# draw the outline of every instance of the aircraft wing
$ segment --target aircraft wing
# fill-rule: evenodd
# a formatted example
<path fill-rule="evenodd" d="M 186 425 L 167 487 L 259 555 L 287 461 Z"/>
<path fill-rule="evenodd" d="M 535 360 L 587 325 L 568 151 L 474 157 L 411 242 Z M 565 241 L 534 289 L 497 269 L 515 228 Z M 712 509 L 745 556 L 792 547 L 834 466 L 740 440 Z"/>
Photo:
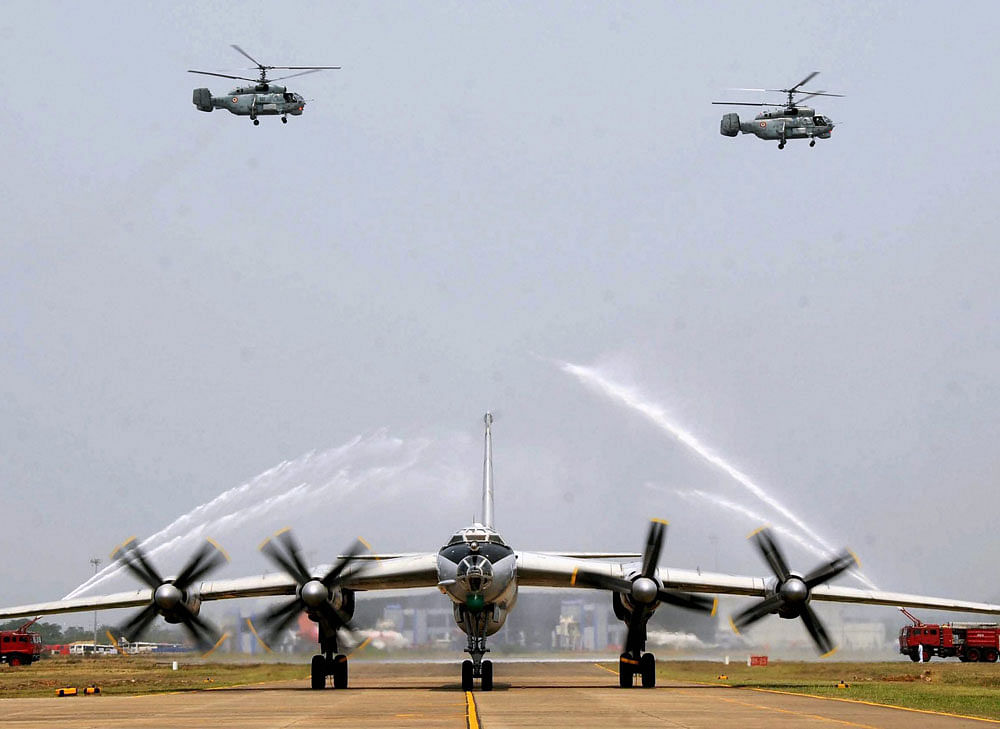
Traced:
<path fill-rule="evenodd" d="M 614 562 L 591 559 L 584 562 L 575 558 L 536 552 L 517 552 L 519 586 L 560 588 L 573 587 L 593 589 L 584 584 L 575 584 L 577 570 L 585 568 L 588 572 L 605 574 L 610 577 L 624 579 L 639 570 L 640 564 L 633 562 Z M 1000 604 L 970 601 L 822 584 L 812 589 L 811 598 L 818 601 L 908 607 L 971 613 L 1000 614 Z M 751 577 L 669 568 L 659 568 L 656 575 L 666 589 L 721 595 L 763 597 L 769 594 L 774 584 L 773 578 Z"/>
<path fill-rule="evenodd" d="M 343 585 L 349 589 L 361 591 L 436 587 L 438 582 L 436 552 L 386 557 L 350 565 L 345 572 Z M 146 606 L 152 600 L 152 589 L 143 589 L 100 596 L 83 597 L 0 609 L 0 620 L 14 618 Z M 258 576 L 204 581 L 192 588 L 204 601 L 289 595 L 295 594 L 296 583 L 286 574 L 267 574 Z M 325 571 L 322 566 L 315 571 L 322 575 Z"/>

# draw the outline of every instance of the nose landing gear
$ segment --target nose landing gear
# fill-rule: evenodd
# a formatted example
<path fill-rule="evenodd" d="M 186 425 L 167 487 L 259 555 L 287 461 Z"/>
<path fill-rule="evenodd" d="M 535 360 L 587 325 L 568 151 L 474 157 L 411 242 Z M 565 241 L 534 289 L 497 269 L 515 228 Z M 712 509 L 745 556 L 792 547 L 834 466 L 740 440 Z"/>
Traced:
<path fill-rule="evenodd" d="M 816 143 L 815 139 L 811 139 L 810 142 L 809 146 L 812 147 L 814 147 Z"/>
<path fill-rule="evenodd" d="M 281 120 L 283 124 L 287 124 L 287 116 L 282 116 Z"/>
<path fill-rule="evenodd" d="M 475 679 L 480 678 L 480 687 L 482 691 L 493 691 L 493 665 L 491 660 L 483 660 L 484 654 L 489 651 L 486 647 L 486 633 L 487 623 L 486 616 L 481 612 L 475 614 L 469 611 L 464 611 L 463 620 L 463 627 L 468 637 L 466 652 L 472 657 L 463 661 L 462 666 L 462 691 L 473 691 Z"/>
<path fill-rule="evenodd" d="M 254 126 L 258 126 L 260 122 L 259 119 L 253 119 L 253 122 Z"/>

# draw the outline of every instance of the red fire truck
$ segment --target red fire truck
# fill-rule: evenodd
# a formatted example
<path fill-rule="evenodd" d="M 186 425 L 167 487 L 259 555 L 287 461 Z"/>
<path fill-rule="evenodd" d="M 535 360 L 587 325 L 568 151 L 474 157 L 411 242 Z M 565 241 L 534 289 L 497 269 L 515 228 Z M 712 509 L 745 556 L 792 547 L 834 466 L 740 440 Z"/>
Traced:
<path fill-rule="evenodd" d="M 40 659 L 42 652 L 41 636 L 36 633 L 28 632 L 28 628 L 35 622 L 37 618 L 12 631 L 0 631 L 0 663 L 6 663 L 11 666 L 28 665 Z"/>
<path fill-rule="evenodd" d="M 963 662 L 996 662 L 1000 656 L 1000 623 L 965 623 L 925 624 L 904 609 L 900 609 L 914 624 L 902 628 L 899 637 L 900 654 L 909 656 L 912 661 L 927 660 L 934 656 L 944 657 L 957 657 Z"/>

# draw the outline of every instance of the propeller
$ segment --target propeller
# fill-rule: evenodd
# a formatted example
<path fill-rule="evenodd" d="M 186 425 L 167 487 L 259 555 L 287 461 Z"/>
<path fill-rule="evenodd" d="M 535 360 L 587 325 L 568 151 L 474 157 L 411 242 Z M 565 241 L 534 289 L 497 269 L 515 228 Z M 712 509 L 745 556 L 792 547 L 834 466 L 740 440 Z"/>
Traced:
<path fill-rule="evenodd" d="M 273 608 L 265 614 L 263 621 L 264 645 L 272 644 L 303 610 L 331 633 L 340 628 L 351 630 L 350 621 L 351 616 L 335 604 L 334 597 L 338 588 L 342 586 L 347 568 L 367 546 L 361 539 L 356 540 L 323 577 L 314 577 L 304 562 L 301 548 L 288 527 L 265 540 L 260 546 L 260 551 L 294 580 L 297 586 L 295 597 Z"/>
<path fill-rule="evenodd" d="M 188 562 L 177 576 L 172 578 L 163 578 L 150 561 L 134 536 L 112 553 L 112 558 L 120 561 L 124 567 L 152 590 L 152 596 L 149 604 L 136 613 L 120 628 L 120 632 L 131 642 L 137 640 L 159 614 L 169 623 L 180 623 L 185 629 L 199 648 L 204 651 L 214 650 L 228 637 L 228 633 L 223 634 L 211 623 L 198 615 L 200 603 L 197 599 L 191 600 L 190 587 L 229 560 L 228 555 L 214 540 L 208 539 Z"/>
<path fill-rule="evenodd" d="M 638 656 L 645 642 L 645 625 L 659 603 L 666 603 L 677 607 L 715 615 L 718 600 L 702 595 L 661 588 L 656 578 L 656 571 L 666 532 L 667 521 L 652 519 L 648 534 L 640 572 L 631 579 L 620 578 L 604 573 L 578 568 L 574 570 L 571 585 L 581 585 L 614 591 L 626 598 L 632 607 L 627 624 L 627 630 L 623 654 Z"/>
<path fill-rule="evenodd" d="M 801 618 L 806 628 L 823 657 L 831 655 L 836 649 L 820 619 L 808 604 L 813 588 L 833 579 L 845 571 L 858 565 L 857 557 L 848 549 L 829 562 L 820 565 L 803 577 L 790 570 L 783 554 L 767 527 L 762 527 L 750 535 L 765 561 L 777 579 L 774 591 L 757 603 L 730 619 L 735 633 L 772 613 L 777 613 L 784 618 Z"/>

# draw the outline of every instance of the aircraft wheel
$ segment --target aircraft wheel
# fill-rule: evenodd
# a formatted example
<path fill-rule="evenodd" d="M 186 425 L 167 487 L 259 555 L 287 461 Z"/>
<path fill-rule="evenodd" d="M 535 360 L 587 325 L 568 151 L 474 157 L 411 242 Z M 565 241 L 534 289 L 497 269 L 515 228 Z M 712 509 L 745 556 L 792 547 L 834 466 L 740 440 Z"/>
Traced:
<path fill-rule="evenodd" d="M 255 119 L 254 118 L 253 123 L 256 126 L 260 124 L 259 119 Z"/>
<path fill-rule="evenodd" d="M 326 658 L 322 655 L 316 655 L 312 658 L 311 669 L 311 688 L 315 690 L 321 690 L 325 688 L 327 663 Z"/>
<path fill-rule="evenodd" d="M 816 143 L 815 140 L 811 140 L 809 145 L 810 147 L 814 147 Z"/>
<path fill-rule="evenodd" d="M 785 146 L 785 144 L 784 142 L 780 142 L 778 146 L 779 150 L 783 150 Z"/>
<path fill-rule="evenodd" d="M 619 662 L 619 684 L 621 688 L 631 688 L 633 685 L 633 679 L 636 671 L 636 667 L 631 658 L 625 655 L 621 655 Z"/>
<path fill-rule="evenodd" d="M 640 668 L 642 684 L 642 688 L 655 688 L 655 679 L 656 667 L 654 654 L 646 653 L 641 656 L 640 663 Z"/>
<path fill-rule="evenodd" d="M 462 691 L 472 691 L 474 683 L 473 674 L 473 662 L 468 659 L 462 661 Z"/>
<path fill-rule="evenodd" d="M 482 672 L 481 679 L 481 691 L 492 691 L 493 687 L 493 665 L 491 660 L 484 660 L 481 665 Z"/>
<path fill-rule="evenodd" d="M 287 124 L 287 117 L 284 117 L 283 115 L 281 122 Z"/>
<path fill-rule="evenodd" d="M 333 676 L 334 689 L 346 689 L 348 686 L 348 660 L 345 655 L 339 654 L 334 658 L 329 673 Z"/>

